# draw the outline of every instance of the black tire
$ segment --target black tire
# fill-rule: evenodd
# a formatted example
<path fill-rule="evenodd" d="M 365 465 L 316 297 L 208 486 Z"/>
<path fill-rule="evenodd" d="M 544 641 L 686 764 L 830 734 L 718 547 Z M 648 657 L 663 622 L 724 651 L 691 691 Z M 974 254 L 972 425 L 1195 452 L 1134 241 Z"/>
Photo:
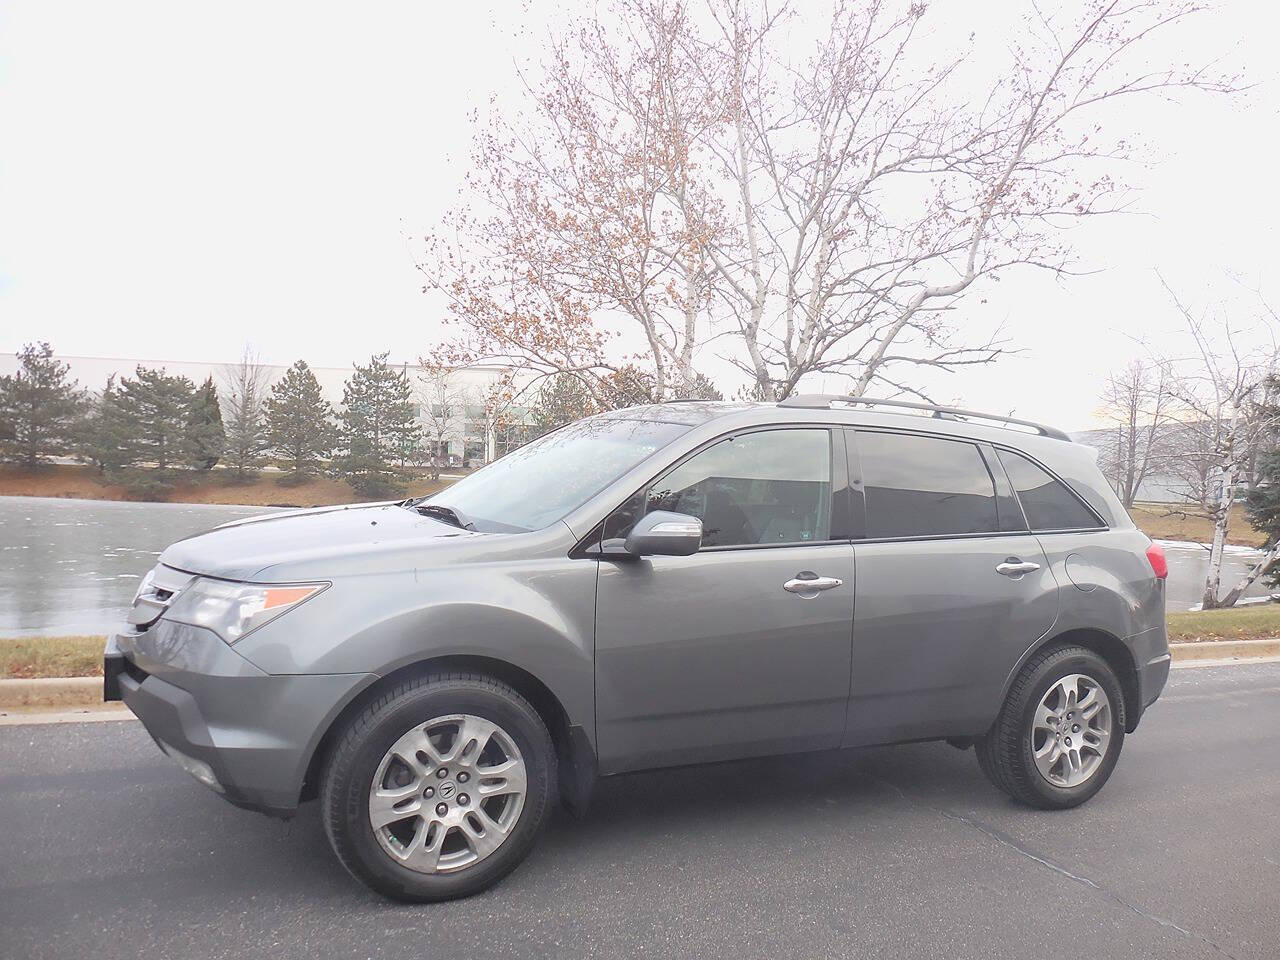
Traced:
<path fill-rule="evenodd" d="M 547 727 L 529 702 L 507 685 L 482 674 L 450 672 L 431 674 L 405 681 L 384 692 L 350 720 L 338 737 L 325 766 L 320 789 L 321 810 L 327 836 L 338 859 L 354 877 L 388 898 L 413 902 L 431 902 L 473 895 L 495 884 L 513 870 L 529 854 L 551 802 L 556 781 L 556 755 Z M 453 714 L 469 714 L 493 722 L 515 741 L 525 765 L 527 782 L 525 798 L 513 828 L 499 847 L 481 860 L 451 873 L 428 874 L 412 870 L 394 861 L 375 836 L 369 818 L 369 791 L 382 759 L 400 737 L 416 725 Z"/>
<path fill-rule="evenodd" d="M 1100 790 L 1111 774 L 1120 755 L 1125 734 L 1125 702 L 1120 684 L 1111 668 L 1102 657 L 1082 646 L 1053 646 L 1033 657 L 1020 671 L 992 728 L 975 746 L 980 768 L 991 783 L 1016 801 L 1041 809 L 1065 809 L 1084 803 Z M 1032 730 L 1036 708 L 1057 681 L 1072 674 L 1081 674 L 1095 681 L 1106 693 L 1112 711 L 1110 737 L 1095 771 L 1083 782 L 1071 788 L 1053 783 L 1038 769 L 1033 755 Z"/>

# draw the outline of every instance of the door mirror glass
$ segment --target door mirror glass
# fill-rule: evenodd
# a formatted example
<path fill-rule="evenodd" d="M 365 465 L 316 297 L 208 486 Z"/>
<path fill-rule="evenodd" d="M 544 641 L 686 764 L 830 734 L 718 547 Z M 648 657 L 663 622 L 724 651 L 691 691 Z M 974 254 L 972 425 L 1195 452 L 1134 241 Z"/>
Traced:
<path fill-rule="evenodd" d="M 627 552 L 635 556 L 665 555 L 670 556 L 687 556 L 696 553 L 700 549 L 702 541 L 702 522 L 697 517 L 666 511 L 652 511 L 636 523 L 626 538 L 625 545 Z"/>

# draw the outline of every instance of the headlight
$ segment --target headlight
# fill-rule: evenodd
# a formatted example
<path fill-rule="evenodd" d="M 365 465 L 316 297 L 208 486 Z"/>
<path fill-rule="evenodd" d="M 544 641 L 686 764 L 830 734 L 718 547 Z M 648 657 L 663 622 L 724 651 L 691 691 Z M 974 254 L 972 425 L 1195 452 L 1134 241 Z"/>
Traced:
<path fill-rule="evenodd" d="M 202 578 L 197 578 L 182 591 L 163 617 L 168 620 L 209 628 L 231 645 L 245 635 L 280 616 L 326 588 L 328 583 L 273 585 L 238 583 Z"/>

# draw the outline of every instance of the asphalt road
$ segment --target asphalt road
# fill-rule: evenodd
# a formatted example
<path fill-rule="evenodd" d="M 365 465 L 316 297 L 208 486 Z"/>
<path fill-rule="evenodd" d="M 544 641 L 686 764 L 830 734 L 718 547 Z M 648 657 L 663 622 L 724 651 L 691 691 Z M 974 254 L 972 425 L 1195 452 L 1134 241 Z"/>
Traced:
<path fill-rule="evenodd" d="M 1280 663 L 1176 670 L 1166 693 L 1130 740 L 1110 785 L 1084 808 L 1062 813 L 1031 812 L 1007 801 L 982 780 L 972 755 L 935 743 L 633 775 L 605 782 L 585 822 L 558 815 L 530 859 L 499 888 L 467 901 L 419 907 L 385 903 L 349 879 L 327 849 L 313 804 L 288 826 L 232 807 L 190 780 L 132 722 L 0 727 L 0 956 L 7 958 L 315 958 L 680 957 L 1275 958 L 1280 952 Z"/>

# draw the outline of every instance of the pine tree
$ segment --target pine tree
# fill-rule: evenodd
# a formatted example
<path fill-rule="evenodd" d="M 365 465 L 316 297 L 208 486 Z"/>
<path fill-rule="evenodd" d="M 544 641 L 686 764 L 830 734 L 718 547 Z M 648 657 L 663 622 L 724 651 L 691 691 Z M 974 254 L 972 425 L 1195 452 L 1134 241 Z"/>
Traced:
<path fill-rule="evenodd" d="M 335 465 L 340 473 L 357 492 L 370 496 L 390 495 L 400 491 L 405 478 L 402 466 L 421 451 L 420 432 L 409 379 L 405 370 L 396 370 L 387 363 L 387 353 L 372 357 L 368 366 L 356 366 L 353 375 L 344 386 L 344 406 L 341 430 L 341 451 Z"/>
<path fill-rule="evenodd" d="M 284 482 L 299 482 L 315 471 L 331 454 L 335 441 L 332 406 L 323 396 L 317 379 L 304 360 L 298 360 L 272 388 L 264 404 L 267 440 L 271 449 L 289 468 Z"/>
<path fill-rule="evenodd" d="M 101 395 L 90 400 L 88 415 L 80 422 L 76 447 L 78 456 L 94 465 L 100 474 L 116 475 L 124 468 L 132 463 L 129 440 L 132 431 L 119 402 L 119 388 L 114 374 L 109 378 Z"/>
<path fill-rule="evenodd" d="M 50 343 L 26 344 L 18 354 L 20 368 L 15 374 L 0 377 L 0 459 L 10 460 L 34 468 L 51 456 L 65 455 L 73 451 L 77 437 L 77 428 L 88 407 L 88 397 L 68 375 L 69 366 L 55 359 Z"/>
<path fill-rule="evenodd" d="M 589 416 L 599 411 L 599 407 L 581 381 L 569 374 L 560 373 L 546 380 L 540 386 L 537 398 L 529 412 L 530 422 L 537 437 L 576 420 Z"/>
<path fill-rule="evenodd" d="M 1259 573 L 1264 582 L 1271 586 L 1280 586 L 1280 560 L 1276 555 L 1280 548 L 1280 440 L 1273 431 L 1266 431 L 1260 441 L 1246 503 L 1246 514 L 1249 524 L 1266 536 L 1264 562 L 1264 569 Z M 1271 375 L 1267 380 L 1256 414 L 1259 419 L 1274 424 L 1280 423 L 1280 378 Z"/>
<path fill-rule="evenodd" d="M 159 472 L 189 461 L 191 448 L 186 439 L 196 386 L 187 377 L 167 375 L 163 368 L 153 369 L 138 365 L 136 369 L 136 379 L 123 379 L 112 397 L 112 403 L 129 429 L 124 444 L 125 464 L 153 463 Z"/>
<path fill-rule="evenodd" d="M 210 375 L 203 384 L 195 390 L 188 413 L 185 446 L 186 457 L 193 466 L 202 471 L 212 470 L 224 453 L 227 440 L 224 429 L 216 387 Z"/>

